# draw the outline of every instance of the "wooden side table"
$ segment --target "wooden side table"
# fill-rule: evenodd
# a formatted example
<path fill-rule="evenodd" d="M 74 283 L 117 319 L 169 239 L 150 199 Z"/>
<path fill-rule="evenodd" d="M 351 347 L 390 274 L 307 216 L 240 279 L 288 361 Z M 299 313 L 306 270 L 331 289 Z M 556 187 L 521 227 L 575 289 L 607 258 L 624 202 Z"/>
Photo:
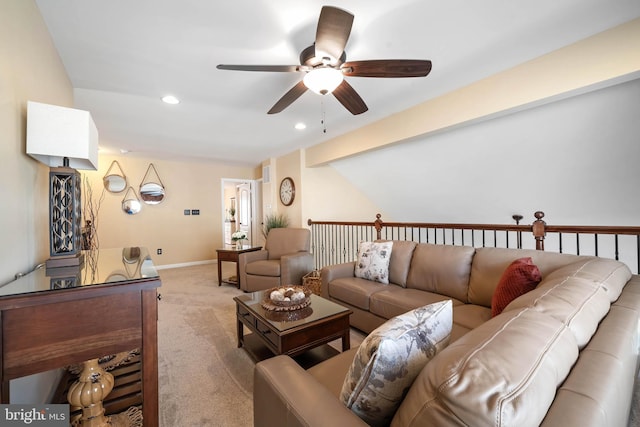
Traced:
<path fill-rule="evenodd" d="M 236 248 L 235 245 L 229 245 L 222 249 L 217 249 L 217 266 L 219 287 L 222 283 L 235 285 L 239 290 L 240 286 L 240 276 L 238 260 L 240 254 L 242 253 L 262 250 L 261 246 L 252 247 L 250 246 L 245 246 L 241 249 Z M 229 278 L 225 280 L 222 279 L 222 262 L 236 262 L 236 272 L 235 281 L 231 280 L 234 278 Z"/>

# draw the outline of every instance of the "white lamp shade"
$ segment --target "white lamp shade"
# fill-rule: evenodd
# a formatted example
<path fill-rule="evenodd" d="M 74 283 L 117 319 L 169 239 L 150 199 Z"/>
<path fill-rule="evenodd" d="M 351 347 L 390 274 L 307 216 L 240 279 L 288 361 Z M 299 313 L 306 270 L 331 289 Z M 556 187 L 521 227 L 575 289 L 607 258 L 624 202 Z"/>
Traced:
<path fill-rule="evenodd" d="M 69 167 L 76 169 L 98 170 L 98 132 L 89 112 L 81 110 L 29 101 L 27 108 L 27 138 L 26 151 L 28 155 L 51 167 L 58 167 L 63 165 L 63 158 L 69 158 Z"/>
<path fill-rule="evenodd" d="M 321 67 L 309 71 L 303 78 L 304 83 L 308 88 L 314 92 L 322 95 L 333 92 L 342 82 L 344 78 L 342 71 L 329 67 Z"/>

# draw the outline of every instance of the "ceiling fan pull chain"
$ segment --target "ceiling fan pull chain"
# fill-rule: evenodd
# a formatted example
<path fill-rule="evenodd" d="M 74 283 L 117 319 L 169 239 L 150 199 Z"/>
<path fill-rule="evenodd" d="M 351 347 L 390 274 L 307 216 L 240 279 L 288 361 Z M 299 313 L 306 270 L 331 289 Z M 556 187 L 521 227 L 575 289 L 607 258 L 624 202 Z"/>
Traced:
<path fill-rule="evenodd" d="M 327 131 L 326 126 L 326 116 L 323 99 L 321 99 L 321 123 L 323 127 L 323 132 L 325 135 Z"/>

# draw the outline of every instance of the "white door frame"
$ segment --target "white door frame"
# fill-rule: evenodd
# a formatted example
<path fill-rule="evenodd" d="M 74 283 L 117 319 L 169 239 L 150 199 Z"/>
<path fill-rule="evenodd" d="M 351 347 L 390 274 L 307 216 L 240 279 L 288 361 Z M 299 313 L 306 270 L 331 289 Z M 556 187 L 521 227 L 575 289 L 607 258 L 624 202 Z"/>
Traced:
<path fill-rule="evenodd" d="M 256 207 L 256 180 L 247 179 L 225 178 L 221 178 L 221 221 L 220 228 L 222 231 L 222 245 L 224 246 L 225 243 L 224 238 L 225 220 L 227 215 L 225 201 L 225 189 L 228 185 L 232 185 L 235 189 L 237 185 L 245 183 L 250 184 L 251 224 L 251 231 L 250 235 L 251 239 L 249 242 L 250 245 L 257 245 L 260 237 L 255 234 L 259 232 L 259 228 L 261 221 L 258 217 L 258 213 Z M 238 201 L 236 197 L 236 206 L 237 208 Z M 236 211 L 236 219 L 238 213 Z"/>

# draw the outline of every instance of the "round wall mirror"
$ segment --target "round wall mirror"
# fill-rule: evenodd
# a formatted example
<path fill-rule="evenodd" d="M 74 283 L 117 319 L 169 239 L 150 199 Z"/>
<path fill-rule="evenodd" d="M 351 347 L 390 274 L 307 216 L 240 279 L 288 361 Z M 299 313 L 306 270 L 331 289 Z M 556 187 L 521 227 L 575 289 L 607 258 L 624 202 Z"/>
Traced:
<path fill-rule="evenodd" d="M 103 183 L 106 190 L 112 193 L 119 193 L 125 190 L 127 186 L 127 180 L 125 175 L 116 159 L 114 160 L 103 178 Z"/>
<path fill-rule="evenodd" d="M 164 188 L 162 185 L 152 182 L 151 182 L 140 185 L 140 196 L 143 201 L 148 204 L 156 204 L 160 203 L 163 199 L 165 194 Z"/>
<path fill-rule="evenodd" d="M 129 187 L 122 202 L 122 208 L 123 212 L 128 213 L 126 214 L 133 215 L 139 213 L 141 209 L 141 204 L 132 187 Z"/>
<path fill-rule="evenodd" d="M 117 175 L 110 175 L 103 178 L 104 185 L 106 190 L 112 193 L 120 193 L 125 189 L 127 184 L 126 177 Z"/>
<path fill-rule="evenodd" d="M 151 162 L 140 185 L 139 190 L 141 199 L 147 204 L 155 205 L 160 203 L 163 199 L 165 194 L 165 189 L 154 165 Z M 155 181 L 153 175 L 155 175 Z"/>

